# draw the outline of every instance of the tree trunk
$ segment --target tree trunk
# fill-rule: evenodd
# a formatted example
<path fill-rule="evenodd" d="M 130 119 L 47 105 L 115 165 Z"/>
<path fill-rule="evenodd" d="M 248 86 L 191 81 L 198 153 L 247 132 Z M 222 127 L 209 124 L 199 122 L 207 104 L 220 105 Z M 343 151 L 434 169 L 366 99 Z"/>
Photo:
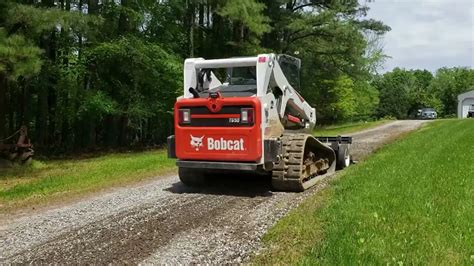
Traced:
<path fill-rule="evenodd" d="M 45 85 L 41 85 L 39 89 L 38 98 L 38 110 L 36 122 L 37 138 L 37 143 L 39 146 L 43 146 L 46 144 L 47 138 L 47 130 L 48 108 L 48 89 Z"/>
<path fill-rule="evenodd" d="M 118 141 L 120 146 L 124 146 L 127 144 L 128 134 L 128 118 L 124 115 L 122 115 L 119 119 L 118 124 L 119 122 L 119 136 Z"/>
<path fill-rule="evenodd" d="M 96 140 L 96 134 L 97 136 L 96 129 L 96 125 L 95 121 L 91 120 L 90 120 L 88 125 L 89 127 L 89 142 L 88 144 L 89 148 L 95 149 L 97 145 Z"/>
<path fill-rule="evenodd" d="M 211 6 L 209 2 L 210 1 L 207 1 L 206 8 L 206 20 L 207 28 L 209 29 L 211 25 L 210 20 L 211 11 L 210 13 Z"/>
<path fill-rule="evenodd" d="M 217 13 L 213 13 L 212 16 L 212 36 L 213 40 L 209 45 L 209 53 L 210 57 L 220 57 L 227 54 L 228 47 L 224 38 L 220 37 L 221 33 L 225 31 L 224 26 L 225 23 L 222 17 Z"/>
<path fill-rule="evenodd" d="M 42 6 L 47 7 L 53 7 L 54 5 L 54 0 L 42 0 L 41 3 Z"/>
<path fill-rule="evenodd" d="M 193 0 L 186 0 L 186 4 L 187 14 L 185 20 L 188 27 L 189 37 L 189 55 L 190 57 L 194 57 L 194 34 L 195 14 L 195 7 L 193 3 Z"/>
<path fill-rule="evenodd" d="M 19 87 L 20 92 L 17 96 L 17 101 L 18 101 L 17 105 L 17 109 L 16 124 L 19 125 L 23 125 L 23 124 L 25 120 L 25 82 L 23 82 L 18 84 L 20 88 Z"/>
<path fill-rule="evenodd" d="M 82 34 L 78 33 L 78 60 L 80 61 L 82 56 L 82 52 L 83 40 Z M 83 4 L 83 0 L 79 0 L 78 7 L 78 8 L 82 13 Z"/>
<path fill-rule="evenodd" d="M 0 73 L 0 138 L 5 138 L 7 133 L 6 132 L 6 122 L 7 124 L 6 117 L 6 109 L 7 111 L 6 104 L 7 80 L 6 76 L 4 73 Z"/>
<path fill-rule="evenodd" d="M 103 132 L 105 146 L 110 148 L 113 147 L 117 146 L 117 132 L 116 127 L 117 125 L 115 117 L 111 115 L 107 115 L 104 119 L 104 134 Z"/>
<path fill-rule="evenodd" d="M 88 14 L 94 14 L 94 15 L 98 13 L 98 0 L 88 0 Z"/>
<path fill-rule="evenodd" d="M 18 99 L 15 99 L 13 95 L 12 94 L 12 90 L 10 90 L 8 94 L 7 92 L 7 98 L 6 98 L 8 105 L 9 103 L 10 108 L 7 108 L 8 118 L 8 132 L 14 132 L 18 129 L 15 128 L 15 111 L 19 110 L 18 109 Z"/>
<path fill-rule="evenodd" d="M 204 44 L 203 45 L 204 35 L 204 3 L 200 3 L 199 6 L 199 21 L 198 40 L 198 50 L 200 55 L 202 55 L 203 54 L 203 50 Z"/>
<path fill-rule="evenodd" d="M 47 101 L 48 109 L 48 131 L 47 144 L 49 148 L 55 147 L 59 144 L 57 140 L 57 136 L 56 132 L 57 124 L 59 119 L 56 117 L 61 117 L 62 114 L 60 112 L 57 107 L 57 93 L 55 89 L 56 83 L 57 85 L 56 79 L 55 81 L 51 81 L 51 86 L 48 87 L 48 103 Z M 60 124 L 59 127 L 60 129 Z"/>
<path fill-rule="evenodd" d="M 130 32 L 131 29 L 130 24 L 129 24 L 127 15 L 123 12 L 121 12 L 119 18 L 119 20 L 118 31 L 120 35 L 123 35 L 129 32 Z M 121 0 L 121 5 L 125 7 L 127 7 L 129 3 L 129 0 Z"/>
<path fill-rule="evenodd" d="M 30 126 L 31 118 L 31 109 L 32 111 L 31 104 L 31 93 L 30 88 L 31 90 L 31 85 L 32 84 L 29 83 L 25 84 L 23 99 L 24 107 L 24 115 L 25 113 L 23 120 L 22 125 Z"/>
<path fill-rule="evenodd" d="M 16 131 L 15 126 L 15 112 L 19 109 L 18 106 L 18 100 L 15 96 L 13 92 L 15 88 L 12 87 L 13 83 L 9 83 L 7 78 L 6 94 L 4 99 L 5 103 L 5 111 L 4 109 L 6 119 L 7 121 L 7 126 L 6 131 L 7 135 L 11 134 L 11 133 Z"/>

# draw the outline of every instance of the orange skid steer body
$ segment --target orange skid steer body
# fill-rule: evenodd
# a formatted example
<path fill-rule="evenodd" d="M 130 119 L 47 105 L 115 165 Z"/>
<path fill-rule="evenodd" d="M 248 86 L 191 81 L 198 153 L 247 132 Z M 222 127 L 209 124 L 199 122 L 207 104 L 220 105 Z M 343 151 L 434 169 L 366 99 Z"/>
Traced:
<path fill-rule="evenodd" d="M 184 93 L 177 100 L 174 106 L 174 119 L 175 135 L 168 137 L 168 156 L 177 159 L 180 180 L 185 184 L 191 186 L 201 186 L 206 184 L 207 176 L 225 171 L 248 171 L 272 176 L 272 185 L 275 190 L 302 191 L 313 185 L 324 176 L 333 172 L 337 168 L 342 169 L 350 164 L 350 146 L 353 140 L 349 137 L 322 137 L 316 138 L 311 134 L 316 122 L 316 112 L 298 92 L 299 82 L 300 60 L 287 55 L 262 54 L 255 57 L 206 60 L 201 58 L 186 59 L 184 66 Z"/>

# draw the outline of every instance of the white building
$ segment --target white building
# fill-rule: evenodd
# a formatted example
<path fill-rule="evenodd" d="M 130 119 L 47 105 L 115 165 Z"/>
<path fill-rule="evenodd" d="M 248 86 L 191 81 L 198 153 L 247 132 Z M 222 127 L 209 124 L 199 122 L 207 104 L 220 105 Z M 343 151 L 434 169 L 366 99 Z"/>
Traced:
<path fill-rule="evenodd" d="M 474 109 L 474 90 L 472 90 L 459 95 L 458 96 L 458 118 L 466 118 L 470 109 Z"/>

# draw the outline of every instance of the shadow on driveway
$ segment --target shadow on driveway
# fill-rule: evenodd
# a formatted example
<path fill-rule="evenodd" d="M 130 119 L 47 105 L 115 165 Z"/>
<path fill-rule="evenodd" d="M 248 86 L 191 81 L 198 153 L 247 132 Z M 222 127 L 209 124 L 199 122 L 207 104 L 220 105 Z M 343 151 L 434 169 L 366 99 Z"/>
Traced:
<path fill-rule="evenodd" d="M 198 187 L 191 187 L 179 182 L 174 183 L 171 187 L 164 189 L 167 191 L 179 194 L 189 193 L 198 194 L 221 195 L 228 195 L 242 197 L 269 197 L 273 195 L 271 184 L 271 176 L 267 175 L 260 175 L 249 172 L 242 172 L 238 173 L 220 173 L 207 176 L 206 184 Z"/>

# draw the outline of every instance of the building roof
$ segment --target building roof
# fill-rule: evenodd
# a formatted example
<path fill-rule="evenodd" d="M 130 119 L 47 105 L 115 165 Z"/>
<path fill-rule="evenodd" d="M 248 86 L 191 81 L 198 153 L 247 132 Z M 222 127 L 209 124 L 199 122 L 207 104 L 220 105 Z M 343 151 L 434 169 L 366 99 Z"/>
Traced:
<path fill-rule="evenodd" d="M 459 95 L 458 96 L 458 100 L 461 101 L 467 98 L 474 98 L 474 90 L 472 90 L 467 92 L 466 92 Z"/>

